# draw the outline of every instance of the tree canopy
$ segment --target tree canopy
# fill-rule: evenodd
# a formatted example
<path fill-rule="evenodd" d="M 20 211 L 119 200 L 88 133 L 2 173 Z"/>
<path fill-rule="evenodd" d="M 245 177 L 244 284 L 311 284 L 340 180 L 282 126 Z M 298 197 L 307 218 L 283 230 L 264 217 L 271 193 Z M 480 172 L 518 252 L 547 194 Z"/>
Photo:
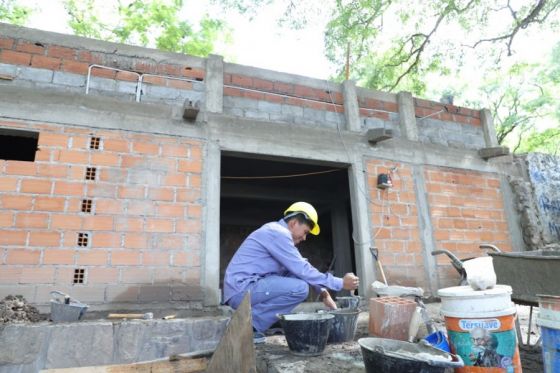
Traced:
<path fill-rule="evenodd" d="M 16 0 L 0 0 L 0 20 L 5 22 L 17 25 L 23 25 L 27 20 L 31 12 L 30 8 L 24 6 L 18 5 Z"/>

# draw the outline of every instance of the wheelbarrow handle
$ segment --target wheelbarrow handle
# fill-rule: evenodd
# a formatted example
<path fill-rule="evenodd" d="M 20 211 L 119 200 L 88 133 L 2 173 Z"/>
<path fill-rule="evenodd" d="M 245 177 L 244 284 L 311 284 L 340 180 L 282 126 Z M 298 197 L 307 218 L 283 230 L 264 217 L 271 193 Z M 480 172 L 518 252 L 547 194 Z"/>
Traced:
<path fill-rule="evenodd" d="M 448 255 L 447 256 L 451 259 L 453 266 L 460 270 L 464 269 L 463 268 L 463 264 L 461 260 L 456 257 L 453 253 L 448 250 L 444 249 L 439 249 L 441 250 L 435 250 L 430 253 L 434 256 L 442 254 Z"/>
<path fill-rule="evenodd" d="M 501 251 L 497 246 L 490 244 L 483 243 L 485 244 L 480 244 L 479 247 L 480 249 L 485 250 L 483 249 L 493 250 L 494 252 L 501 253 Z"/>

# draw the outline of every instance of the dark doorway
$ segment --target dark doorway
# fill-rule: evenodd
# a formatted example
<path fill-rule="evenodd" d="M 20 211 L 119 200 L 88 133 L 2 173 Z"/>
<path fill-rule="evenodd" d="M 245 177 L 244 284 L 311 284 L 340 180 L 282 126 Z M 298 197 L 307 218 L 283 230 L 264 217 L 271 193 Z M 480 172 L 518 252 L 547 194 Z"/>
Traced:
<path fill-rule="evenodd" d="M 35 160 L 35 156 L 37 149 L 39 133 L 27 131 L 0 128 L 0 159 L 7 160 L 28 161 L 32 162 Z"/>
<path fill-rule="evenodd" d="M 220 238 L 220 288 L 222 288 L 223 276 L 228 263 L 239 246 L 251 232 L 267 222 L 279 220 L 285 210 L 292 202 L 303 201 L 311 203 L 318 210 L 321 233 L 317 236 L 308 236 L 306 241 L 298 245 L 300 252 L 314 266 L 322 272 L 328 271 L 330 265 L 334 275 L 340 277 L 351 271 L 356 273 L 352 232 L 348 168 L 340 165 L 332 166 L 300 162 L 289 159 L 253 157 L 246 154 L 222 154 L 221 163 Z"/>

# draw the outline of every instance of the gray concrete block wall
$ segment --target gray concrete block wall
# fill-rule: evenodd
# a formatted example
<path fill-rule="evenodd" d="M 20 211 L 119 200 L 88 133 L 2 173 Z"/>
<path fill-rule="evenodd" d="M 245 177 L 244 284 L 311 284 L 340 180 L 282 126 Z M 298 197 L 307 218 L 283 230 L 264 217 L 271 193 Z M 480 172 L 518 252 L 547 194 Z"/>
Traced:
<path fill-rule="evenodd" d="M 428 118 L 421 120 L 417 120 L 419 142 L 430 144 L 437 144 L 451 147 L 453 148 L 476 149 L 485 148 L 485 143 L 482 128 L 480 127 L 458 123 L 443 121 Z"/>
<path fill-rule="evenodd" d="M 370 129 L 380 128 L 389 129 L 393 131 L 394 136 L 401 136 L 401 133 L 399 123 L 399 113 L 389 113 L 389 122 L 382 119 L 374 117 L 359 117 L 362 124 L 362 129 L 366 131 Z"/>

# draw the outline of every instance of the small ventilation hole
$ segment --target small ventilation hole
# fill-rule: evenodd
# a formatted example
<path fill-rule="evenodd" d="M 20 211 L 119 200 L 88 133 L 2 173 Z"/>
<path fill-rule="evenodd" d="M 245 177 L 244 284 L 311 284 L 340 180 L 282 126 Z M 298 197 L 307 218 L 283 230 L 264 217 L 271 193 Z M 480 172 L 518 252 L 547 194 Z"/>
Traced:
<path fill-rule="evenodd" d="M 96 178 L 96 168 L 94 167 L 87 167 L 86 170 L 85 179 L 88 180 L 95 180 Z"/>
<path fill-rule="evenodd" d="M 76 268 L 74 271 L 73 283 L 76 284 L 82 284 L 84 283 L 85 273 L 85 269 L 81 268 Z"/>
<path fill-rule="evenodd" d="M 101 138 L 99 137 L 91 137 L 90 144 L 90 149 L 99 149 L 100 147 Z"/>
<path fill-rule="evenodd" d="M 91 213 L 92 207 L 92 200 L 90 199 L 83 199 L 82 201 L 81 210 L 82 212 L 87 213 Z"/>
<path fill-rule="evenodd" d="M 89 234 L 87 233 L 78 233 L 78 236 L 77 245 L 81 247 L 86 247 L 88 246 Z"/>

